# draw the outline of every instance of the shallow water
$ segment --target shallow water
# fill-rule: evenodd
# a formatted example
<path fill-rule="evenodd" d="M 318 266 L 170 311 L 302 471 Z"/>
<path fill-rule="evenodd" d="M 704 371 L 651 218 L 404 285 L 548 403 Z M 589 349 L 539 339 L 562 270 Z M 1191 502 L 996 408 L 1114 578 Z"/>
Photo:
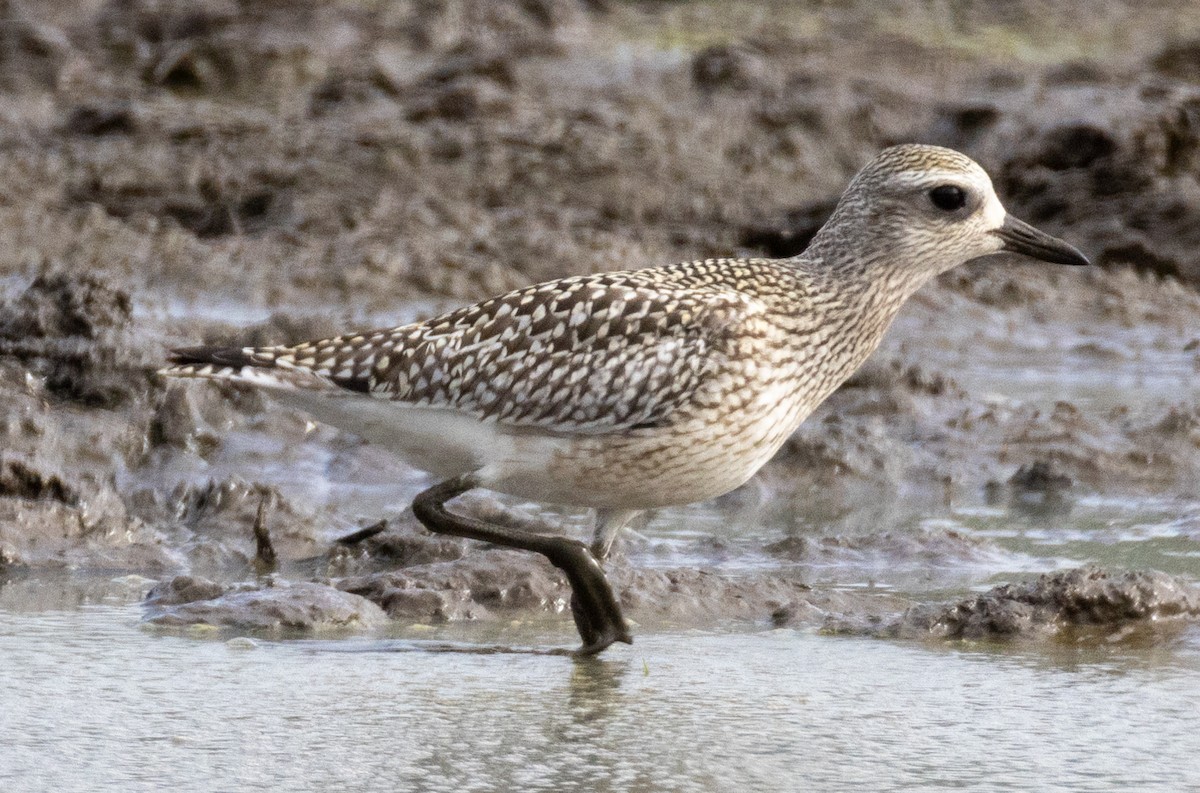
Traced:
<path fill-rule="evenodd" d="M 992 789 L 1181 790 L 1200 783 L 1200 735 L 1190 726 L 1200 705 L 1200 646 L 1187 640 L 1172 649 L 1061 648 L 1031 652 L 982 647 L 935 648 L 786 630 L 746 634 L 648 635 L 596 661 L 539 655 L 504 656 L 425 651 L 429 645 L 401 639 L 279 641 L 223 640 L 161 635 L 140 627 L 137 605 L 102 604 L 21 614 L 0 610 L 0 654 L 6 660 L 0 714 L 0 784 L 4 789 L 243 790 L 631 790 Z"/>

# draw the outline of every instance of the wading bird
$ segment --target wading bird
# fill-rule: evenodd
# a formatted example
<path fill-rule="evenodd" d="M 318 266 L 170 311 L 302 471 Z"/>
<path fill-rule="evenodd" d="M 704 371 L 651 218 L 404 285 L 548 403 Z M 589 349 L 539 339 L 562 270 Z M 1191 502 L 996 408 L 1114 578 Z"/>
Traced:
<path fill-rule="evenodd" d="M 413 511 L 428 530 L 540 553 L 565 573 L 573 589 L 572 612 L 583 643 L 578 653 L 593 654 L 631 635 L 601 565 L 618 533 L 639 511 L 709 499 L 737 488 L 754 475 L 810 413 L 856 370 L 878 345 L 903 303 L 931 277 L 977 258 L 1010 251 L 1050 263 L 1088 264 L 1079 250 L 1008 215 L 981 166 L 958 152 L 929 145 L 903 145 L 885 149 L 854 178 L 829 219 L 802 254 L 788 259 L 709 259 L 653 268 L 571 277 L 530 286 L 425 321 L 288 346 L 260 347 L 199 347 L 174 351 L 165 375 L 250 383 L 334 426 L 353 432 L 439 477 L 439 483 L 415 497 Z M 596 518 L 593 542 L 527 533 L 449 512 L 445 504 L 468 490 L 481 487 L 535 501 L 593 508 Z"/>

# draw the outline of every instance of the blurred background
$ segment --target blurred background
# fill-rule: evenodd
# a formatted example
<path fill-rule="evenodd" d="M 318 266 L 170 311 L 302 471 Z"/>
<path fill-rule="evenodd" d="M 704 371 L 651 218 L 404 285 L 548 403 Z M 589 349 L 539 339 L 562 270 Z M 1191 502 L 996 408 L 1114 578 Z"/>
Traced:
<path fill-rule="evenodd" d="M 27 274 L 42 260 L 109 272 L 175 300 L 273 305 L 317 298 L 323 305 L 386 308 L 422 296 L 477 299 L 529 280 L 685 258 L 746 253 L 788 254 L 799 248 L 852 173 L 885 144 L 916 140 L 962 148 L 986 165 L 1013 212 L 1072 238 L 1105 267 L 1123 266 L 1196 280 L 1196 92 L 1200 76 L 1200 17 L 1191 3 L 889 2 L 486 2 L 122 2 L 6 3 L 3 23 L 4 274 Z"/>

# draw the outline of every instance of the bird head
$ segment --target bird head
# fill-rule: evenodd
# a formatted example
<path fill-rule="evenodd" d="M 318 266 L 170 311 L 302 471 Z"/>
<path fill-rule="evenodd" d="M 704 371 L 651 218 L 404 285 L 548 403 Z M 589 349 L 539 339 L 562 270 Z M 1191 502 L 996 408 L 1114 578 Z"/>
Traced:
<path fill-rule="evenodd" d="M 988 174 L 972 159 L 954 150 L 928 145 L 906 144 L 887 148 L 855 176 L 826 227 L 836 236 L 872 241 L 866 256 L 869 266 L 907 272 L 921 280 L 983 256 L 1011 253 L 1050 263 L 1084 265 L 1090 263 L 1078 249 L 1009 215 L 996 194 Z"/>

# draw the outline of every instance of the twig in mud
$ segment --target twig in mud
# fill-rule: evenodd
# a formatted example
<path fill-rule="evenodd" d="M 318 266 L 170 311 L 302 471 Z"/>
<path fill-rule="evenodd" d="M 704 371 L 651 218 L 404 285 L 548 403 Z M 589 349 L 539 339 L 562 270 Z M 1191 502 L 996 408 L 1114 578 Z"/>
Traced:
<path fill-rule="evenodd" d="M 256 544 L 255 566 L 266 571 L 275 571 L 277 564 L 277 555 L 272 543 L 266 523 L 267 506 L 269 499 L 269 494 L 263 493 L 260 499 L 253 528 Z"/>
<path fill-rule="evenodd" d="M 387 526 L 387 520 L 383 519 L 371 525 L 336 539 L 335 543 L 340 545 L 347 546 L 354 545 L 379 534 L 386 530 Z"/>

